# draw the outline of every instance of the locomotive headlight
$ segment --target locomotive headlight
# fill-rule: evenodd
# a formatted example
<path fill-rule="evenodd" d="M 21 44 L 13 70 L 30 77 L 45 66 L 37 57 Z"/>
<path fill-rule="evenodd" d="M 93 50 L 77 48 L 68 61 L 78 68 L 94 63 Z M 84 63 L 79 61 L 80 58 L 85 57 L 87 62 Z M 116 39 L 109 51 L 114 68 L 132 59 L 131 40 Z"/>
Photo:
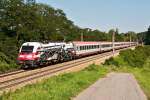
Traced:
<path fill-rule="evenodd" d="M 27 58 L 32 58 L 32 55 L 28 55 Z"/>
<path fill-rule="evenodd" d="M 19 55 L 20 58 L 23 58 L 25 56 L 23 55 Z"/>

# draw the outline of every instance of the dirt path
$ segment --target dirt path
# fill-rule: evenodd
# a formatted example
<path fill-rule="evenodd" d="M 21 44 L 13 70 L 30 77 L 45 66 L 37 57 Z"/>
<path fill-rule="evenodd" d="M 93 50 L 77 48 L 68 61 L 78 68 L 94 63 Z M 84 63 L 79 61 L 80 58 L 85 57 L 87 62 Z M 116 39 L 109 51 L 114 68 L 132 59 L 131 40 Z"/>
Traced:
<path fill-rule="evenodd" d="M 137 82 L 132 74 L 124 73 L 110 73 L 107 77 L 99 80 L 94 84 L 87 89 L 85 90 L 80 94 L 76 97 L 75 96 L 74 100 L 147 100 L 147 98 L 141 89 Z"/>

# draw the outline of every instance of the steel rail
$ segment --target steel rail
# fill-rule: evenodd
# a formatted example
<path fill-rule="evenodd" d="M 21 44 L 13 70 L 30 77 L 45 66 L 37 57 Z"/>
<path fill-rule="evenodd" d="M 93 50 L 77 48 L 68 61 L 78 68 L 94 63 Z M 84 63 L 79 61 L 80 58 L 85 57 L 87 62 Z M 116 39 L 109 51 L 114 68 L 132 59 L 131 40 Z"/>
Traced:
<path fill-rule="evenodd" d="M 15 71 L 8 72 L 6 73 L 0 74 L 0 78 L 1 78 L 12 75 L 18 74 L 24 72 L 26 72 L 26 70 L 17 70 Z"/>

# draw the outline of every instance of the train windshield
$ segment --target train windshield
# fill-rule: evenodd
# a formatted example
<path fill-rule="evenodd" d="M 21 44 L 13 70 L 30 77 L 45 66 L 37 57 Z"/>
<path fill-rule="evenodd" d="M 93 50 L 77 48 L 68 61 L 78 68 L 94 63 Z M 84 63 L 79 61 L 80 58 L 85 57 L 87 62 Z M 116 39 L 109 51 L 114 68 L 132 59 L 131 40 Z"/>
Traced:
<path fill-rule="evenodd" d="M 26 53 L 32 53 L 33 51 L 34 46 L 22 46 L 21 52 Z"/>

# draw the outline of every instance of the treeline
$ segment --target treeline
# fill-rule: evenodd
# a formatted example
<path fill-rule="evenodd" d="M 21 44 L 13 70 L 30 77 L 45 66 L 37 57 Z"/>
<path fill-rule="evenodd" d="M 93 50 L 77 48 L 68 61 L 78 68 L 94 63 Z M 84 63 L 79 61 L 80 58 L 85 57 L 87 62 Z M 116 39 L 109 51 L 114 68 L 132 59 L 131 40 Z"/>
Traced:
<path fill-rule="evenodd" d="M 0 5 L 0 25 L 1 35 L 13 38 L 17 41 L 15 42 L 21 43 L 25 41 L 39 41 L 43 40 L 60 41 L 64 41 L 62 40 L 69 41 L 79 41 L 82 33 L 85 41 L 111 41 L 111 35 L 114 30 L 110 30 L 108 33 L 99 31 L 100 30 L 94 30 L 87 28 L 83 29 L 75 25 L 72 21 L 68 20 L 65 13 L 60 9 L 55 9 L 52 7 L 48 5 L 42 4 L 27 4 L 22 0 L 1 0 Z M 128 41 L 128 34 L 119 34 L 118 30 L 116 30 L 116 41 Z M 132 32 L 131 32 L 131 33 L 135 34 Z"/>
<path fill-rule="evenodd" d="M 106 32 L 102 32 L 98 30 L 94 30 L 87 28 L 81 28 L 73 23 L 72 21 L 67 18 L 65 13 L 60 9 L 56 9 L 50 6 L 45 4 L 35 3 L 33 4 L 25 3 L 24 0 L 0 0 L 0 66 L 8 65 L 13 63 L 14 65 L 15 63 L 16 56 L 20 46 L 23 42 L 30 41 L 46 41 L 44 40 L 53 41 L 79 41 L 81 40 L 81 36 L 83 33 L 83 40 L 86 41 L 111 41 L 112 34 L 115 30 L 116 35 L 116 41 L 129 41 L 130 39 L 130 35 L 132 35 L 132 40 L 136 42 L 136 34 L 133 32 L 123 33 L 119 33 L 118 29 L 116 30 L 111 29 L 108 33 Z"/>
<path fill-rule="evenodd" d="M 142 43 L 146 45 L 150 45 L 150 25 L 147 31 L 138 33 L 137 36 L 139 43 Z"/>
<path fill-rule="evenodd" d="M 128 49 L 128 50 L 121 51 L 119 56 L 115 58 L 112 58 L 106 61 L 105 64 L 108 65 L 114 65 L 118 67 L 122 67 L 126 66 L 133 67 L 137 67 L 141 68 L 145 67 L 148 68 L 146 67 L 150 68 L 150 66 L 146 64 L 150 64 L 149 62 L 150 60 L 150 51 L 149 53 L 150 49 L 150 46 L 138 46 L 140 47 L 136 47 L 135 50 Z"/>

